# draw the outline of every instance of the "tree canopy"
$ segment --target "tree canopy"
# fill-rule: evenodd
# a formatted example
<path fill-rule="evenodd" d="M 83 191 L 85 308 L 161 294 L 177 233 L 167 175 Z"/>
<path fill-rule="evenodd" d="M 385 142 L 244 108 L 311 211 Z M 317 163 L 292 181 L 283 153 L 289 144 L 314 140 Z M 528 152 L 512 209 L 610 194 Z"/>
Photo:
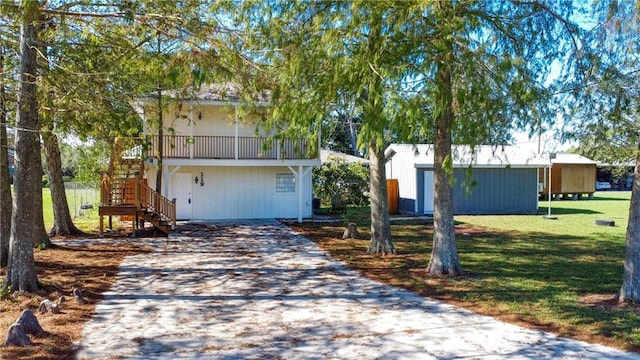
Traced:
<path fill-rule="evenodd" d="M 582 150 L 606 161 L 613 153 L 619 159 L 638 158 L 638 6 L 630 2 L 609 1 L 597 3 L 593 17 L 600 20 L 593 29 L 579 24 L 589 12 L 574 1 L 469 0 L 451 1 L 339 0 L 313 1 L 282 0 L 237 2 L 197 1 L 36 2 L 2 2 L 2 43 L 9 52 L 4 79 L 19 86 L 17 101 L 4 103 L 17 114 L 16 155 L 31 165 L 16 169 L 18 179 L 39 178 L 39 133 L 72 135 L 111 144 L 116 136 L 136 136 L 141 130 L 140 120 L 129 104 L 136 95 L 153 92 L 158 94 L 157 128 L 165 128 L 160 114 L 167 103 L 162 90 L 196 88 L 205 83 L 230 80 L 240 84 L 252 112 L 251 99 L 256 92 L 269 91 L 272 107 L 260 110 L 260 125 L 279 136 L 308 137 L 312 152 L 317 152 L 317 135 L 324 130 L 336 135 L 332 146 L 368 155 L 370 162 L 371 253 L 386 254 L 395 252 L 390 227 L 386 192 L 385 149 L 392 142 L 417 143 L 426 141 L 435 143 L 435 199 L 433 249 L 427 272 L 433 275 L 461 275 L 454 231 L 452 145 L 506 144 L 512 142 L 513 130 L 536 132 L 560 119 L 573 126 L 566 135 L 582 140 Z M 40 206 L 35 183 L 27 182 L 16 187 L 13 221 L 15 247 L 39 235 L 22 231 L 38 228 L 38 217 L 28 215 Z M 628 232 L 628 269 L 640 262 L 636 233 L 640 177 L 637 173 Z M 10 277 L 8 283 L 26 291 L 33 289 L 32 262 L 25 247 L 17 247 L 28 281 Z M 634 288 L 629 297 L 638 298 L 637 275 L 632 275 L 622 289 Z M 45 141 L 53 146 L 47 156 L 56 156 L 56 138 L 45 136 Z M 20 63 L 20 70 L 9 65 Z"/>
<path fill-rule="evenodd" d="M 573 116 L 568 133 L 569 137 L 580 140 L 579 151 L 600 161 L 625 166 L 633 165 L 634 175 L 626 235 L 624 267 L 621 287 L 618 293 L 619 300 L 640 301 L 640 123 L 639 119 L 640 113 L 640 64 L 637 59 L 640 52 L 640 2 L 622 1 L 613 1 L 595 4 L 593 18 L 597 19 L 597 24 L 588 42 L 599 49 L 598 55 L 586 81 L 581 85 L 585 90 L 587 96 L 575 96 L 576 92 L 571 92 L 567 97 L 570 102 Z"/>
<path fill-rule="evenodd" d="M 591 52 L 582 40 L 585 32 L 570 19 L 575 9 L 573 2 L 471 1 L 444 2 L 430 1 L 318 1 L 246 2 L 241 25 L 253 36 L 246 39 L 247 47 L 262 64 L 258 72 L 264 85 L 273 90 L 273 115 L 268 125 L 317 132 L 323 120 L 331 116 L 336 104 L 348 103 L 358 110 L 359 127 L 356 148 L 370 157 L 372 237 L 370 251 L 383 254 L 393 252 L 387 212 L 384 166 L 384 150 L 390 142 L 414 143 L 426 140 L 436 143 L 436 191 L 434 243 L 442 244 L 447 250 L 432 253 L 432 259 L 443 266 L 429 266 L 431 274 L 461 274 L 453 230 L 451 144 L 509 144 L 514 129 L 534 131 L 546 123 L 552 123 L 558 110 L 556 89 L 569 79 L 576 81 L 582 79 L 581 71 L 590 66 Z M 556 83 L 548 84 L 554 64 L 563 66 Z"/>

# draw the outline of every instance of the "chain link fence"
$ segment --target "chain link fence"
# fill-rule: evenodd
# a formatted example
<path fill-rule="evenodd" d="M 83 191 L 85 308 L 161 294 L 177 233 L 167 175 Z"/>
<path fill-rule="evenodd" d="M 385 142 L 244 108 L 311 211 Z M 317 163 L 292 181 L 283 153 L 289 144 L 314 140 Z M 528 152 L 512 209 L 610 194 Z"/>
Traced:
<path fill-rule="evenodd" d="M 82 216 L 87 210 L 95 208 L 99 205 L 99 190 L 95 187 L 78 182 L 65 182 L 64 184 L 66 192 L 68 205 L 69 205 L 70 211 L 74 217 Z"/>

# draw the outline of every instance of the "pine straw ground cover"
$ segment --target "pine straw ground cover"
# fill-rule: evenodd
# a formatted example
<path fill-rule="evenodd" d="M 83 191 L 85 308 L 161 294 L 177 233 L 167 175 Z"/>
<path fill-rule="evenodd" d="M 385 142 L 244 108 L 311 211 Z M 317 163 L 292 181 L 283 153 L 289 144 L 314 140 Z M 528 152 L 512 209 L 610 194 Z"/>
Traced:
<path fill-rule="evenodd" d="M 0 302 L 0 341 L 4 342 L 8 328 L 19 316 L 24 309 L 30 309 L 37 317 L 46 334 L 41 337 L 31 337 L 34 346 L 22 347 L 0 347 L 0 359 L 72 359 L 74 355 L 73 344 L 80 340 L 84 323 L 91 318 L 96 304 L 102 299 L 102 295 L 115 281 L 115 275 L 124 256 L 145 252 L 149 250 L 133 245 L 109 245 L 105 243 L 87 246 L 57 246 L 53 249 L 42 250 L 34 249 L 38 278 L 43 288 L 35 294 L 24 295 L 3 293 Z M 63 294 L 67 299 L 60 306 L 61 314 L 39 314 L 38 309 L 39 303 L 44 299 L 57 300 Z M 76 287 L 81 288 L 87 304 L 77 304 L 69 293 Z M 0 277 L 4 279 L 6 268 L 0 270 Z"/>
<path fill-rule="evenodd" d="M 636 304 L 618 304 L 613 298 L 621 283 L 624 242 L 620 239 L 608 240 L 599 236 L 591 238 L 552 235 L 542 232 L 523 232 L 489 229 L 477 225 L 458 223 L 456 227 L 457 244 L 465 275 L 458 278 L 439 278 L 426 276 L 425 270 L 431 250 L 433 227 L 427 220 L 393 221 L 392 232 L 397 254 L 384 256 L 366 254 L 369 241 L 369 224 L 364 216 L 356 216 L 361 239 L 341 240 L 344 224 L 308 223 L 293 226 L 301 233 L 316 242 L 319 246 L 363 275 L 384 283 L 404 288 L 419 294 L 457 305 L 519 325 L 553 332 L 562 336 L 603 344 L 640 353 L 640 307 Z"/>

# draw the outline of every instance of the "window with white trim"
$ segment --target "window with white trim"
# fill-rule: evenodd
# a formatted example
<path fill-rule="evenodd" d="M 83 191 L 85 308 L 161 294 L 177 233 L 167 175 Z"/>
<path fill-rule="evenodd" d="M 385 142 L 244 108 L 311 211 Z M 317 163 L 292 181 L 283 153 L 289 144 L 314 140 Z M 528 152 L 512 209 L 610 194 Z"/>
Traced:
<path fill-rule="evenodd" d="M 291 173 L 276 173 L 276 193 L 295 193 L 295 176 Z"/>

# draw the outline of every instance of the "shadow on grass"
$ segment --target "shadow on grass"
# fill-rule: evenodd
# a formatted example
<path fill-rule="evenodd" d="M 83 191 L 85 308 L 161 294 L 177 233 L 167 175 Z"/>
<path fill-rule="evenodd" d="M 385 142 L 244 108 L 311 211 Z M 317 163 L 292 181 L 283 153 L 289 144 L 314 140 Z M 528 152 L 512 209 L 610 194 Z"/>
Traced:
<path fill-rule="evenodd" d="M 534 324 L 548 324 L 561 330 L 562 335 L 573 336 L 577 333 L 588 332 L 582 336 L 600 336 L 605 338 L 624 339 L 625 347 L 635 350 L 640 349 L 640 333 L 637 327 L 640 315 L 632 310 L 623 308 L 611 308 L 607 309 L 588 306 L 580 301 L 579 294 L 615 294 L 621 284 L 624 243 L 622 239 L 605 239 L 565 236 L 555 237 L 542 233 L 492 233 L 485 236 L 457 236 L 461 262 L 468 276 L 446 288 L 457 299 L 483 303 L 487 306 L 499 306 Z"/>
<path fill-rule="evenodd" d="M 552 215 L 558 215 L 579 214 L 601 214 L 602 212 L 587 209 L 569 208 L 554 207 L 552 206 L 552 212 L 551 210 Z M 542 215 L 546 215 L 548 211 L 548 207 L 538 207 L 538 214 Z"/>
<path fill-rule="evenodd" d="M 611 197 L 607 196 L 605 197 L 601 194 L 603 193 L 598 193 L 598 196 L 596 196 L 592 199 L 587 200 L 590 201 L 624 201 L 629 202 L 629 198 L 619 197 Z"/>

